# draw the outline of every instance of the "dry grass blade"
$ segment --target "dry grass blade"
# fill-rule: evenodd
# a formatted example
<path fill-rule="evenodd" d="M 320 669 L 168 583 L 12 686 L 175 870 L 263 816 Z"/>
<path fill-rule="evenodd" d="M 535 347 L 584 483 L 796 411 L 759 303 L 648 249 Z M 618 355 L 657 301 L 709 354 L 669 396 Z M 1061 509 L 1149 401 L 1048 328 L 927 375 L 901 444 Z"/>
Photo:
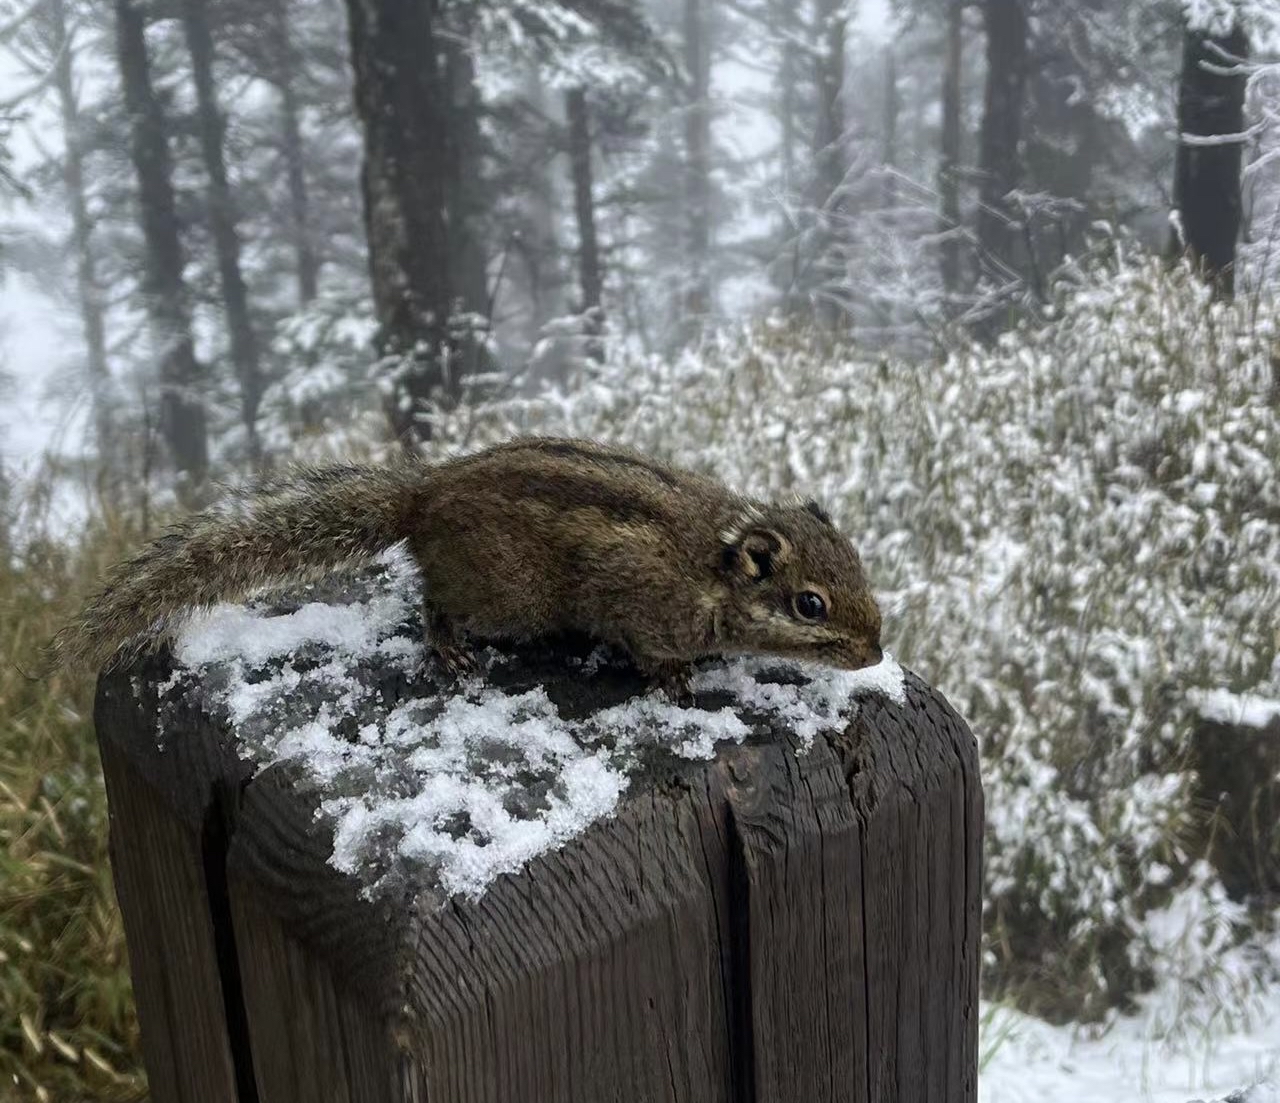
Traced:
<path fill-rule="evenodd" d="M 94 524 L 77 548 L 48 537 L 28 517 L 21 546 L 9 546 L 0 532 L 0 1082 L 3 1099 L 62 1101 L 91 1099 L 114 1103 L 144 1098 L 145 1092 L 123 934 L 114 900 L 107 856 L 107 823 L 105 794 L 91 726 L 91 680 L 61 676 L 34 683 L 22 673 L 34 665 L 34 650 L 55 631 L 70 595 L 83 591 L 104 561 L 124 551 L 130 536 L 122 526 Z"/>

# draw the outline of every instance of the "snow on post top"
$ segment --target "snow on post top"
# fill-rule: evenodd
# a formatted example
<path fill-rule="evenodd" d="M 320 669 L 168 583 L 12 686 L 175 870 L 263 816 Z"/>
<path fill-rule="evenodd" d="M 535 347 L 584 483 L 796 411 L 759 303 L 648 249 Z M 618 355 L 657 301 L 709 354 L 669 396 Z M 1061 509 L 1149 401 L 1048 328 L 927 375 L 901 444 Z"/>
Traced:
<path fill-rule="evenodd" d="M 359 879 L 368 893 L 394 888 L 478 897 L 498 875 L 519 871 L 533 856 L 557 848 L 615 809 L 633 781 L 660 758 L 711 759 L 719 746 L 782 727 L 798 735 L 802 754 L 820 733 L 845 728 L 862 695 L 876 693 L 901 706 L 905 699 L 902 669 L 890 658 L 866 671 L 852 672 L 760 659 L 708 663 L 692 679 L 697 707 L 678 708 L 656 690 L 640 696 L 602 647 L 580 655 L 527 647 L 520 657 L 490 649 L 482 656 L 484 674 L 452 684 L 422 660 L 421 628 L 416 609 L 422 591 L 416 569 L 407 555 L 393 551 L 370 575 L 310 587 L 283 604 L 220 605 L 191 619 L 174 642 L 178 669 L 164 691 L 193 685 L 208 706 L 226 713 L 246 757 L 258 766 L 285 765 L 294 771 L 297 786 L 312 793 L 333 833 L 332 866 Z"/>

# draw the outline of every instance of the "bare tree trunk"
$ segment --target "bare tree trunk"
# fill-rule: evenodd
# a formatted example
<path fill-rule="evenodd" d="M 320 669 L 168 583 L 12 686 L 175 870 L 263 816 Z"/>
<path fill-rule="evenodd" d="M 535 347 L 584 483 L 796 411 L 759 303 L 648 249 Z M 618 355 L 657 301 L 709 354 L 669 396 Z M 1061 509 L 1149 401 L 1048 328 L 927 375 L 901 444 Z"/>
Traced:
<path fill-rule="evenodd" d="M 898 120 L 901 104 L 898 88 L 896 59 L 894 47 L 890 45 L 885 47 L 884 68 L 883 140 L 881 161 L 884 172 L 883 205 L 886 209 L 893 209 L 897 203 L 897 183 L 895 172 L 897 161 Z"/>
<path fill-rule="evenodd" d="M 456 370 L 462 350 L 450 331 L 455 302 L 447 208 L 447 105 L 433 5 L 417 0 L 347 0 L 357 109 L 363 125 L 365 153 L 362 180 L 374 302 L 379 322 L 379 352 L 396 362 L 385 404 L 392 430 L 404 446 L 411 450 L 431 435 L 427 416 L 432 402 L 453 400 L 459 391 Z"/>
<path fill-rule="evenodd" d="M 938 184 L 940 203 L 940 231 L 944 236 L 941 247 L 940 264 L 943 287 L 948 297 L 954 297 L 962 291 L 961 217 L 959 172 L 961 159 L 962 125 L 961 109 L 963 52 L 963 25 L 966 0 L 950 0 L 947 11 L 946 49 L 942 93 L 942 122 Z"/>
<path fill-rule="evenodd" d="M 845 261 L 837 247 L 846 198 L 845 191 L 848 169 L 844 91 L 848 6 L 841 0 L 817 0 L 815 8 L 820 45 L 815 58 L 815 74 L 818 98 L 814 145 L 816 167 L 814 205 L 822 214 L 814 247 L 822 280 L 829 284 L 825 290 L 820 286 L 816 315 L 822 324 L 833 327 L 839 323 L 841 311 L 831 293 L 832 283 L 843 284 L 846 278 Z"/>
<path fill-rule="evenodd" d="M 798 289 L 802 266 L 802 251 L 800 242 L 794 231 L 793 219 L 789 209 L 797 190 L 797 147 L 800 140 L 798 121 L 798 88 L 801 66 L 796 40 L 797 13 L 794 0 L 774 0 L 772 18 L 782 43 L 778 77 L 778 114 L 782 183 L 788 202 L 783 205 L 781 216 L 781 234 L 790 241 L 787 250 L 790 259 L 779 266 L 779 271 L 789 268 L 783 293 L 783 305 L 788 314 L 798 313 L 801 307 Z"/>
<path fill-rule="evenodd" d="M 528 231 L 517 243 L 527 269 L 532 312 L 531 337 L 535 338 L 546 321 L 562 313 L 565 280 L 560 265 L 561 249 L 557 231 L 558 209 L 556 189 L 546 162 L 541 160 L 530 167 L 529 189 L 530 211 Z M 548 112 L 545 89 L 537 64 L 531 64 L 527 75 L 525 96 L 537 116 L 545 118 Z"/>
<path fill-rule="evenodd" d="M 182 21 L 191 63 L 196 96 L 201 151 L 209 183 L 208 214 L 217 257 L 220 285 L 229 335 L 230 355 L 239 386 L 242 421 L 245 426 L 250 456 L 256 461 L 261 456 L 256 424 L 263 388 L 259 351 L 248 302 L 248 294 L 240 263 L 240 242 L 224 157 L 224 124 L 218 105 L 213 72 L 214 49 L 205 0 L 182 0 Z"/>
<path fill-rule="evenodd" d="M 980 142 L 980 206 L 977 219 L 977 238 L 984 256 L 994 261 L 998 279 L 1018 270 L 1016 233 L 1010 226 L 1011 212 L 1005 197 L 1018 185 L 1020 174 L 1019 150 L 1026 95 L 1029 26 L 1024 0 L 984 0 L 988 67 Z"/>
<path fill-rule="evenodd" d="M 688 215 L 687 232 L 687 252 L 689 268 L 682 311 L 691 337 L 697 332 L 711 308 L 713 294 L 710 271 L 711 213 L 710 157 L 711 141 L 710 83 L 711 57 L 705 6 L 707 0 L 684 0 L 684 62 L 689 86 L 684 118 L 686 155 L 685 176 L 685 198 Z"/>
<path fill-rule="evenodd" d="M 823 207 L 837 206 L 848 168 L 844 145 L 846 125 L 843 95 L 844 91 L 847 20 L 845 5 L 839 0 L 817 0 L 817 16 L 822 47 L 816 58 L 816 82 L 818 89 L 818 115 L 813 148 L 817 162 L 817 204 Z"/>
<path fill-rule="evenodd" d="M 578 256 L 582 311 L 588 318 L 589 354 L 596 359 L 602 358 L 602 349 L 596 337 L 602 332 L 603 320 L 601 309 L 603 280 L 597 233 L 592 170 L 592 149 L 589 109 L 584 88 L 578 87 L 568 92 L 566 105 L 569 128 L 569 153 L 579 240 Z"/>
<path fill-rule="evenodd" d="M 445 77 L 449 95 L 448 210 L 452 265 L 457 292 L 466 311 L 488 318 L 490 310 L 487 265 L 483 226 L 486 197 L 481 187 L 483 142 L 480 126 L 481 106 L 473 59 L 464 45 L 451 38 L 444 43 Z"/>
<path fill-rule="evenodd" d="M 113 447 L 113 419 L 109 395 L 110 380 L 107 360 L 104 317 L 92 240 L 93 226 L 88 211 L 85 178 L 83 137 L 74 70 L 74 44 L 68 30 L 64 0 L 49 0 L 47 12 L 51 30 L 51 48 L 54 54 L 54 77 L 58 94 L 65 145 L 63 176 L 72 223 L 72 245 L 75 254 L 78 304 L 85 341 L 89 381 L 92 395 L 94 427 L 99 463 L 105 468 L 110 466 Z"/>
<path fill-rule="evenodd" d="M 1243 142 L 1222 141 L 1200 144 L 1193 139 L 1238 135 L 1244 130 L 1245 75 L 1211 71 L 1229 65 L 1228 58 L 1246 59 L 1250 48 L 1247 36 L 1239 20 L 1227 35 L 1219 37 L 1188 29 L 1185 34 L 1178 107 L 1179 140 L 1175 168 L 1174 201 L 1179 218 L 1180 237 L 1175 233 L 1173 246 L 1177 253 L 1185 252 L 1204 269 L 1219 295 L 1230 297 L 1234 291 L 1234 265 L 1242 215 L 1241 178 Z"/>
<path fill-rule="evenodd" d="M 280 95 L 282 143 L 290 201 L 290 218 L 298 286 L 298 303 L 304 307 L 316 297 L 318 288 L 319 265 L 312 235 L 298 97 L 294 81 L 295 68 L 298 63 L 289 30 L 288 0 L 268 0 L 267 12 L 269 32 L 275 40 L 274 56 L 278 66 L 273 81 Z"/>
<path fill-rule="evenodd" d="M 160 352 L 160 431 L 175 466 L 194 487 L 203 482 L 208 468 L 207 426 L 203 402 L 204 370 L 194 354 L 187 291 L 183 275 L 184 262 L 172 183 L 172 168 L 163 113 L 152 86 L 142 7 L 133 0 L 115 0 L 117 58 L 130 125 L 131 156 L 137 178 L 140 220 L 145 243 L 144 294 L 149 317 Z"/>
<path fill-rule="evenodd" d="M 794 185 L 796 162 L 797 129 L 796 112 L 798 69 L 796 46 L 789 36 L 783 44 L 779 76 L 780 88 L 780 102 L 779 106 L 780 120 L 782 171 L 784 186 L 789 192 Z"/>

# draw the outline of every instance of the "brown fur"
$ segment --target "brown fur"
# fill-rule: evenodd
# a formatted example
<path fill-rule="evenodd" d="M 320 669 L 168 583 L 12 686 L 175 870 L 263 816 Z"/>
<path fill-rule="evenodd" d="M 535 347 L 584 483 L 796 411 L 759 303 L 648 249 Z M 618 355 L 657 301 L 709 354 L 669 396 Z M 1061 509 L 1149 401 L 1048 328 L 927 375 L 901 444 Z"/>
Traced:
<path fill-rule="evenodd" d="M 102 663 L 127 644 L 135 648 L 171 626 L 175 616 L 274 584 L 295 582 L 365 561 L 403 540 L 423 572 L 425 615 L 433 649 L 454 666 L 468 665 L 466 638 L 525 639 L 570 629 L 627 649 L 645 671 L 679 688 L 692 659 L 719 653 L 760 653 L 805 658 L 854 669 L 880 660 L 880 615 L 853 547 L 814 503 L 768 504 L 741 498 L 713 479 L 668 467 L 637 453 L 583 441 L 528 437 L 441 464 L 298 469 L 271 482 L 258 493 L 185 520 L 118 567 L 53 645 L 54 660 Z M 822 595 L 830 613 L 824 624 L 798 617 L 793 598 L 806 589 Z"/>

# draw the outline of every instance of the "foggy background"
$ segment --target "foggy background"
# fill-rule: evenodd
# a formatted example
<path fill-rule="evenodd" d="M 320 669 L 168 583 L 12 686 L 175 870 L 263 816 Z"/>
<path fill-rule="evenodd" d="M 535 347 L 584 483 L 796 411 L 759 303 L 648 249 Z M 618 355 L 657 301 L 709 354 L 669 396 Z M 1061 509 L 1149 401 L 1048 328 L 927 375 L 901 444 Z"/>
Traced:
<path fill-rule="evenodd" d="M 1174 165 L 1185 15 L 1210 27 L 1232 3 L 1012 5 L 772 2 L 539 5 L 525 1 L 491 5 L 444 4 L 436 16 L 449 125 L 437 160 L 452 241 L 443 295 L 486 354 L 466 366 L 532 382 L 560 378 L 584 352 L 584 318 L 610 342 L 668 355 L 724 322 L 772 314 L 811 319 L 867 348 L 936 354 L 944 328 L 958 323 L 988 338 L 1045 297 L 1061 265 L 1125 235 L 1155 252 L 1178 248 Z M 288 7 L 215 3 L 201 16 L 210 36 L 212 101 L 199 102 L 182 6 L 145 5 L 149 94 L 166 137 L 182 286 L 168 289 L 194 341 L 193 400 L 207 410 L 213 443 L 236 431 L 232 394 L 247 369 L 267 423 L 299 374 L 296 341 L 304 330 L 312 359 L 332 362 L 332 321 L 344 318 L 349 377 L 361 352 L 352 327 L 369 326 L 367 348 L 385 352 L 412 339 L 378 316 L 371 293 L 360 187 L 362 148 L 344 7 L 336 2 Z M 50 447 L 69 458 L 100 447 L 90 427 L 106 416 L 124 437 L 136 435 L 139 405 L 155 406 L 147 433 L 162 438 L 155 347 L 158 324 L 141 302 L 149 265 L 121 88 L 119 48 L 110 5 L 9 4 L 0 63 L 6 136 L 3 330 L 5 461 L 21 469 Z M 1241 115 L 1242 209 L 1236 231 L 1253 287 L 1267 281 L 1275 222 L 1274 81 L 1258 74 Z M 570 101 L 582 95 L 596 290 L 584 282 Z M 214 199 L 201 127 L 213 124 L 227 200 Z M 1250 38 L 1264 58 L 1276 15 L 1258 3 Z M 85 359 L 86 327 L 101 327 L 103 350 Z M 209 206 L 228 206 L 225 228 L 212 225 Z M 258 447 L 229 439 L 229 459 Z M 226 291 L 226 264 L 243 292 Z"/>

